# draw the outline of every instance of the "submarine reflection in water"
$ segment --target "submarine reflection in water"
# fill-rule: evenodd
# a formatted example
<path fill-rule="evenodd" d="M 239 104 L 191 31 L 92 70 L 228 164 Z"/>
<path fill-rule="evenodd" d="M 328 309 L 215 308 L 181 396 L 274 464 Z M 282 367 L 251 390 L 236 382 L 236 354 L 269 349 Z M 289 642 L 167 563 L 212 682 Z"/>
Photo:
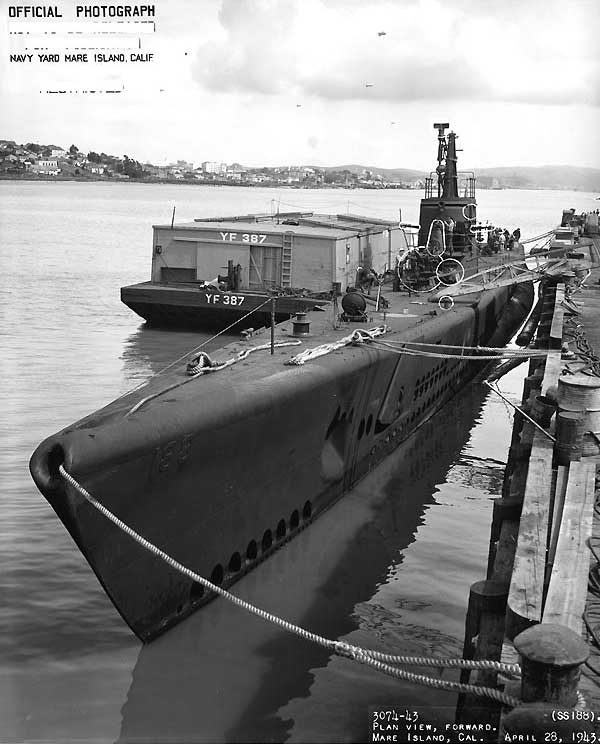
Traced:
<path fill-rule="evenodd" d="M 431 554 L 433 570 L 409 579 L 420 588 L 419 601 L 412 601 L 410 586 L 404 594 L 402 577 L 391 578 L 404 559 L 404 551 L 414 542 L 428 506 L 435 503 L 436 486 L 445 482 L 449 470 L 459 458 L 488 391 L 473 384 L 424 425 L 390 457 L 304 531 L 236 584 L 232 591 L 245 600 L 320 635 L 398 654 L 460 656 L 469 580 L 462 576 L 444 576 L 446 568 Z M 128 696 L 122 710 L 121 742 L 194 742 L 285 741 L 290 736 L 297 741 L 367 740 L 367 706 L 396 704 L 431 709 L 428 720 L 453 720 L 456 695 L 404 683 L 334 655 L 328 650 L 282 630 L 219 598 L 140 651 Z M 388 583 L 393 583 L 394 605 L 383 610 L 375 594 Z M 452 591 L 456 617 L 450 621 L 446 603 L 440 610 L 440 584 Z M 326 700 L 314 692 L 319 668 L 327 675 Z M 456 518 L 456 510 L 446 510 L 446 519 Z M 439 532 L 426 540 L 445 540 Z M 301 729 L 309 720 L 312 733 Z"/>

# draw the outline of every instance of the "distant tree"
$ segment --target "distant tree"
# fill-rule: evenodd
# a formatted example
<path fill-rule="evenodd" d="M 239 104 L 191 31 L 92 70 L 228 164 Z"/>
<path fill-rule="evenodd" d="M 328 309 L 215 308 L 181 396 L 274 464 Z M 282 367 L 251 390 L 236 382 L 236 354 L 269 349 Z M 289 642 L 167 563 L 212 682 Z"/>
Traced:
<path fill-rule="evenodd" d="M 41 152 L 43 156 L 47 158 L 51 156 L 52 152 L 52 148 L 47 146 L 44 146 Z"/>
<path fill-rule="evenodd" d="M 99 156 L 100 158 L 100 162 L 105 163 L 114 169 L 118 172 L 123 172 L 119 170 L 119 165 L 122 161 L 120 159 L 102 152 L 101 152 Z"/>
<path fill-rule="evenodd" d="M 124 159 L 120 164 L 120 170 L 118 171 L 131 178 L 143 178 L 146 174 L 142 165 L 138 161 L 131 159 L 126 155 L 124 155 Z"/>
<path fill-rule="evenodd" d="M 342 172 L 333 170 L 326 173 L 324 177 L 324 182 L 328 184 L 332 184 L 344 180 L 344 176 Z"/>
<path fill-rule="evenodd" d="M 101 161 L 101 157 L 96 152 L 92 151 L 91 151 L 87 154 L 87 158 L 89 162 L 96 163 L 100 163 Z"/>
<path fill-rule="evenodd" d="M 72 144 L 69 149 L 69 154 L 72 156 L 76 156 L 79 152 L 79 151 L 76 145 Z"/>
<path fill-rule="evenodd" d="M 43 151 L 43 147 L 41 145 L 33 143 L 27 143 L 24 148 L 28 150 L 29 151 L 38 154 Z"/>

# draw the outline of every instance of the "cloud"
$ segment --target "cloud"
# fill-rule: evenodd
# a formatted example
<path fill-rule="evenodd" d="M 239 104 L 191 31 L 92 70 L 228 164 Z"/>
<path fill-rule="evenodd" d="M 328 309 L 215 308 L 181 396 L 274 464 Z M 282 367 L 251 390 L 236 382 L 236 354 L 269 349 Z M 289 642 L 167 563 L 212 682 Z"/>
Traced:
<path fill-rule="evenodd" d="M 495 101 L 564 104 L 576 102 L 599 105 L 600 73 L 594 41 L 600 32 L 600 11 L 589 0 L 575 0 L 567 9 L 556 0 L 510 0 L 492 4 L 471 0 L 406 0 L 401 3 L 377 0 L 366 3 L 317 0 L 222 0 L 219 16 L 223 36 L 199 46 L 193 69 L 194 80 L 202 87 L 218 93 L 312 96 L 329 100 L 383 100 L 394 102 L 437 100 Z"/>

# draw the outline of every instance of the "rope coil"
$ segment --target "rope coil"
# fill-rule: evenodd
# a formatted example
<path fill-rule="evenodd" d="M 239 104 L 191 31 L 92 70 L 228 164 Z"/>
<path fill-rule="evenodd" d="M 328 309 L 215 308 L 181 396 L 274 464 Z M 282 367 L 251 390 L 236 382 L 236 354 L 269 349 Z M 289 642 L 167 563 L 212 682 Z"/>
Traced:
<path fill-rule="evenodd" d="M 391 663 L 400 663 L 441 667 L 452 667 L 468 669 L 493 669 L 501 672 L 518 673 L 521 669 L 516 665 L 509 665 L 498 662 L 428 657 L 416 657 L 394 656 L 360 648 L 347 643 L 328 639 L 291 623 L 249 603 L 206 579 L 177 561 L 138 533 L 115 515 L 87 491 L 61 464 L 58 469 L 61 477 L 82 496 L 91 505 L 126 534 L 151 553 L 161 559 L 175 570 L 249 612 L 305 639 L 327 648 L 337 654 L 366 665 L 390 676 L 437 689 L 466 693 L 489 698 L 508 707 L 516 707 L 521 705 L 521 701 L 497 689 L 443 680 L 416 674 L 391 666 Z"/>

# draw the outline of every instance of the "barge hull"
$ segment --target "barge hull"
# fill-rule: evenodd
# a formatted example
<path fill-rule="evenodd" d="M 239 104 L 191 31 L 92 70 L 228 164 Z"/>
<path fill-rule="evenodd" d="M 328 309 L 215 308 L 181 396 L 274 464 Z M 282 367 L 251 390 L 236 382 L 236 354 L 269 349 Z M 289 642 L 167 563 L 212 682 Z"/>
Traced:
<path fill-rule="evenodd" d="M 152 326 L 161 326 L 200 329 L 206 328 L 222 330 L 225 326 L 238 323 L 241 327 L 248 326 L 261 327 L 271 323 L 271 299 L 268 295 L 239 292 L 226 292 L 187 285 L 159 285 L 149 281 L 121 288 L 121 301 Z M 290 316 L 300 312 L 308 312 L 326 303 L 328 301 L 303 297 L 287 296 L 275 296 L 275 319 L 277 323 L 287 320 Z M 256 309 L 261 306 L 265 308 L 261 311 Z"/>

